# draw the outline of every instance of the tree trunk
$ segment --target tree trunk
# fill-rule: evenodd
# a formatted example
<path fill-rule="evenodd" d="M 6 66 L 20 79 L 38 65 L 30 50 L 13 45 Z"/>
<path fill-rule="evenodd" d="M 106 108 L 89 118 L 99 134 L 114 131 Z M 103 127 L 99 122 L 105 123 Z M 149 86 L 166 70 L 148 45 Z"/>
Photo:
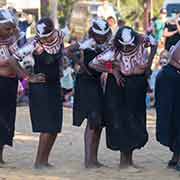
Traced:
<path fill-rule="evenodd" d="M 58 17 L 58 1 L 56 0 L 50 0 L 50 15 L 54 23 L 56 29 L 57 28 L 58 29 L 59 28 Z"/>
<path fill-rule="evenodd" d="M 41 17 L 48 17 L 49 15 L 49 0 L 41 0 Z"/>
<path fill-rule="evenodd" d="M 149 0 L 144 0 L 144 30 L 146 31 L 150 24 L 151 16 L 151 2 L 153 1 Z"/>

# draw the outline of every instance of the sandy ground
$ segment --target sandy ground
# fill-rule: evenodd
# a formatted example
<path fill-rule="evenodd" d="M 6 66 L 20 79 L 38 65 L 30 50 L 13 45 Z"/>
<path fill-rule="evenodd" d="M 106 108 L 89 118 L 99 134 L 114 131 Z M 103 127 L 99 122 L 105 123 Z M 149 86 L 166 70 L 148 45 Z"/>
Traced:
<path fill-rule="evenodd" d="M 66 109 L 64 115 L 64 125 L 62 134 L 58 137 L 51 156 L 50 162 L 56 166 L 52 169 L 46 170 L 41 170 L 39 171 L 32 168 L 38 142 L 38 135 L 31 133 L 31 126 L 29 116 L 29 112 L 27 107 L 21 107 L 17 109 L 17 114 L 16 133 L 14 147 L 12 148 L 7 147 L 6 150 L 5 157 L 8 163 L 4 167 L 0 167 L 0 180 L 145 180 L 179 180 L 180 174 L 172 170 L 166 168 L 167 162 L 171 155 L 166 148 L 158 144 L 155 139 L 155 120 L 154 111 L 148 112 L 148 128 L 150 136 L 149 142 L 144 149 L 135 152 L 135 158 L 136 164 L 145 167 L 137 172 L 132 171 L 132 169 L 126 170 L 120 170 L 118 166 L 119 160 L 119 153 L 110 151 L 111 150 L 106 149 L 104 132 L 103 132 L 99 156 L 101 162 L 107 166 L 102 168 L 91 170 L 86 170 L 83 165 L 83 135 L 84 127 L 78 128 L 72 126 L 71 111 Z"/>

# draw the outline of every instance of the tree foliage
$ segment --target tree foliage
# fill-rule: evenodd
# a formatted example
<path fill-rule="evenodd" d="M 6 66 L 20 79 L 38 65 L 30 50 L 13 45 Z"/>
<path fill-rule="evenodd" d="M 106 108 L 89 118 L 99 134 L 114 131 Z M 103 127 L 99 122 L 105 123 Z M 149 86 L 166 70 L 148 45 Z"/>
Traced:
<path fill-rule="evenodd" d="M 119 10 L 125 19 L 131 24 L 137 19 L 138 19 L 142 22 L 143 21 L 144 11 L 144 6 L 145 0 L 109 0 L 115 5 L 117 5 L 117 1 L 120 1 L 120 8 Z M 152 0 L 153 6 L 153 15 L 158 16 L 159 16 L 159 12 L 163 4 L 163 1 L 165 0 Z"/>
<path fill-rule="evenodd" d="M 142 22 L 143 18 L 144 6 L 144 1 L 146 0 L 109 0 L 109 2 L 113 3 L 117 8 L 118 1 L 120 1 L 120 10 L 119 8 L 120 13 L 126 20 L 129 24 L 133 24 L 136 19 L 140 19 L 138 20 Z M 58 0 L 58 13 L 59 21 L 61 25 L 64 25 L 67 20 L 69 19 L 74 2 L 77 2 L 77 0 Z M 153 11 L 155 16 L 158 16 L 159 15 L 159 11 L 162 6 L 163 2 L 163 0 L 153 0 Z M 40 0 L 45 4 L 41 6 L 44 8 L 44 14 L 48 14 L 48 8 L 47 4 L 48 0 Z"/>
<path fill-rule="evenodd" d="M 69 18 L 73 5 L 75 1 L 76 0 L 58 0 L 58 11 L 59 11 L 58 13 L 59 17 L 59 21 L 61 25 L 64 25 L 65 23 Z"/>

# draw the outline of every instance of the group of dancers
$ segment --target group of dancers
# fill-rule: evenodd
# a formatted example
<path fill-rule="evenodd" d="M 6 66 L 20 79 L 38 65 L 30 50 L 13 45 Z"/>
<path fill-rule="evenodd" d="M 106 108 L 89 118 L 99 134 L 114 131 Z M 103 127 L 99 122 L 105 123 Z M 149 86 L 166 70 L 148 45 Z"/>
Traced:
<path fill-rule="evenodd" d="M 16 108 L 17 81 L 19 77 L 29 81 L 29 103 L 33 132 L 40 133 L 39 145 L 35 163 L 35 168 L 45 168 L 50 166 L 48 159 L 53 145 L 56 139 L 57 134 L 61 132 L 63 119 L 62 102 L 60 94 L 61 87 L 60 82 L 60 78 L 62 67 L 63 55 L 65 51 L 70 55 L 76 50 L 80 50 L 81 54 L 79 61 L 80 69 L 76 77 L 74 92 L 73 121 L 73 126 L 81 126 L 84 120 L 87 120 L 84 136 L 85 155 L 84 162 L 86 168 L 96 168 L 102 166 L 98 159 L 98 152 L 102 129 L 105 127 L 107 147 L 112 150 L 120 152 L 120 168 L 126 168 L 131 166 L 135 167 L 133 161 L 133 154 L 134 150 L 144 147 L 148 140 L 148 134 L 146 124 L 146 105 L 145 101 L 147 88 L 147 79 L 150 73 L 151 67 L 157 48 L 157 43 L 151 35 L 144 35 L 137 32 L 130 27 L 126 26 L 122 27 L 117 30 L 116 35 L 112 38 L 112 32 L 106 21 L 102 19 L 97 19 L 93 21 L 88 33 L 88 39 L 83 42 L 79 42 L 70 47 L 64 48 L 63 41 L 63 33 L 55 28 L 51 18 L 43 18 L 38 21 L 36 25 L 36 35 L 33 40 L 35 47 L 33 50 L 32 55 L 35 61 L 34 69 L 34 73 L 30 74 L 19 65 L 19 61 L 23 59 L 23 54 L 19 49 L 19 32 L 16 19 L 12 13 L 6 9 L 0 9 L 0 163 L 3 164 L 3 148 L 6 144 L 12 146 L 13 142 Z M 179 114 L 178 115 L 179 89 L 178 81 L 180 78 L 180 55 L 179 51 L 180 47 L 180 42 L 171 50 L 171 58 L 169 64 L 163 68 L 158 75 L 156 86 L 157 128 L 157 138 L 160 143 L 169 147 L 174 154 L 168 165 L 180 171 L 180 132 L 178 120 Z M 102 77 L 103 73 L 107 75 L 105 87 L 102 86 Z M 147 54 L 147 48 L 151 49 Z"/>

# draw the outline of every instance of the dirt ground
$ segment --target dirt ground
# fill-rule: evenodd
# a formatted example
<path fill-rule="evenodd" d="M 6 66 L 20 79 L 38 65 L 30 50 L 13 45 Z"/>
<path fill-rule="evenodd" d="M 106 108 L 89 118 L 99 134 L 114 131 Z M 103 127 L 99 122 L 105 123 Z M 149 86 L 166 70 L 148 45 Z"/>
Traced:
<path fill-rule="evenodd" d="M 149 141 L 145 148 L 135 152 L 135 157 L 134 157 L 136 164 L 142 167 L 139 171 L 132 171 L 134 169 L 120 170 L 118 166 L 119 160 L 119 153 L 107 149 L 105 142 L 105 135 L 103 131 L 99 155 L 100 161 L 107 166 L 106 167 L 89 170 L 85 169 L 83 165 L 83 158 L 84 154 L 83 147 L 83 135 L 84 127 L 78 128 L 72 126 L 72 113 L 70 109 L 65 109 L 64 114 L 64 124 L 62 134 L 59 135 L 51 155 L 50 162 L 56 166 L 52 169 L 40 170 L 35 170 L 33 167 L 33 163 L 35 156 L 38 143 L 38 135 L 31 132 L 31 126 L 29 116 L 29 111 L 27 107 L 17 107 L 17 113 L 16 134 L 13 148 L 6 147 L 5 159 L 8 163 L 4 166 L 0 168 L 0 180 L 157 180 L 179 180 L 180 174 L 173 170 L 167 169 L 166 166 L 171 154 L 169 153 L 168 149 L 160 145 L 155 138 L 155 114 L 153 110 L 148 112 L 148 121 Z"/>

